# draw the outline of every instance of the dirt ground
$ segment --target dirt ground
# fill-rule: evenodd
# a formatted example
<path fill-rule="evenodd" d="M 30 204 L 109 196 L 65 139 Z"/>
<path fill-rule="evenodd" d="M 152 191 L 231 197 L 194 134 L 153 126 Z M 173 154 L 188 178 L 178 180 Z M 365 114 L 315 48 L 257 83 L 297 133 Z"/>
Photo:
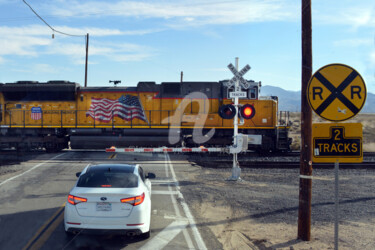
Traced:
<path fill-rule="evenodd" d="M 227 168 L 203 168 L 196 164 L 194 167 L 186 170 L 186 175 L 178 177 L 184 197 L 192 209 L 198 225 L 207 225 L 222 245 L 222 249 L 334 249 L 334 169 L 316 169 L 313 173 L 311 228 L 311 241 L 305 241 L 297 240 L 298 221 L 299 169 L 242 169 L 241 182 L 225 181 L 231 174 L 231 170 Z M 340 169 L 339 220 L 339 249 L 375 249 L 375 196 L 373 190 L 375 190 L 375 169 Z"/>

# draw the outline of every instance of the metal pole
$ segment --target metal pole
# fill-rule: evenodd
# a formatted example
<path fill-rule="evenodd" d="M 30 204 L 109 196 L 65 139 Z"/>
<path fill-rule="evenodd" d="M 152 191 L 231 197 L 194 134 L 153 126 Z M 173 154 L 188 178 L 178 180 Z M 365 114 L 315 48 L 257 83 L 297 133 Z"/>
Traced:
<path fill-rule="evenodd" d="M 233 159 L 232 176 L 227 180 L 231 180 L 236 181 L 240 179 L 240 176 L 241 170 L 238 163 L 238 158 L 237 153 L 234 153 L 233 155 Z M 233 143 L 235 144 L 239 143 L 237 142 L 238 128 L 238 110 L 239 98 L 236 96 L 234 99 L 234 104 L 236 112 L 235 116 L 234 117 L 234 139 Z M 235 82 L 234 89 L 235 87 L 235 92 L 239 92 L 240 91 L 239 82 L 237 79 Z M 238 66 L 239 59 L 237 56 L 235 59 L 235 66 L 237 71 L 238 71 L 239 65 Z"/>
<path fill-rule="evenodd" d="M 307 99 L 307 86 L 312 74 L 312 41 L 311 18 L 311 0 L 302 0 L 302 79 L 301 86 L 302 84 L 301 93 L 301 143 L 300 166 L 299 204 L 298 219 L 298 239 L 306 241 L 310 241 L 311 233 L 311 193 L 312 181 L 311 177 L 312 173 L 312 112 Z"/>
<path fill-rule="evenodd" d="M 236 113 L 234 119 L 234 136 L 236 137 L 238 134 L 238 108 L 239 100 L 237 96 L 234 98 L 235 102 L 235 107 Z M 240 91 L 239 86 L 239 82 L 240 81 L 236 80 L 235 85 L 235 92 L 239 92 Z M 237 72 L 239 68 L 239 59 L 237 56 L 235 59 L 235 65 Z M 236 154 L 235 154 L 236 156 L 238 155 Z"/>
<path fill-rule="evenodd" d="M 335 230 L 334 234 L 335 246 L 334 250 L 338 250 L 338 244 L 339 226 L 338 222 L 339 218 L 339 162 L 337 159 L 334 166 L 335 166 Z"/>
<path fill-rule="evenodd" d="M 86 54 L 85 69 L 85 82 L 84 86 L 87 87 L 87 76 L 88 60 L 88 53 L 89 37 L 89 33 L 87 33 L 86 38 Z"/>

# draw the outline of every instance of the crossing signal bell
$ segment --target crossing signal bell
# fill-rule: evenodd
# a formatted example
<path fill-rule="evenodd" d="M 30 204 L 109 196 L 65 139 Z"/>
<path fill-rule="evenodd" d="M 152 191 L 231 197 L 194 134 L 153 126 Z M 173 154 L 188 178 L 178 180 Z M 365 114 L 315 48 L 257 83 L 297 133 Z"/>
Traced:
<path fill-rule="evenodd" d="M 234 106 L 235 105 L 230 104 L 226 104 L 228 105 L 224 105 L 219 108 L 219 116 L 223 119 L 233 119 L 236 114 L 236 110 Z M 255 114 L 255 107 L 249 104 L 245 104 L 239 107 L 239 118 L 242 119 L 249 119 L 253 118 Z"/>

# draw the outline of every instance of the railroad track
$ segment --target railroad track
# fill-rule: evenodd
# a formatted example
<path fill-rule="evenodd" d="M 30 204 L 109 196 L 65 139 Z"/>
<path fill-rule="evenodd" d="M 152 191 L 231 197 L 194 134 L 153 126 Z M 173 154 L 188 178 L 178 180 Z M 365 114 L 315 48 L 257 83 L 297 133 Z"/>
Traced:
<path fill-rule="evenodd" d="M 300 152 L 294 151 L 295 152 L 279 153 L 263 155 L 253 152 L 238 155 L 238 160 L 241 168 L 300 168 L 299 158 Z M 204 167 L 217 168 L 232 167 L 232 155 L 226 154 L 217 154 L 211 153 L 209 154 L 188 154 L 187 157 L 188 160 Z M 40 155 L 45 153 L 44 151 L 28 152 L 17 152 L 14 150 L 8 150 L 6 151 L 0 151 L 0 165 L 6 163 L 21 161 L 31 158 L 36 155 Z M 339 168 L 375 168 L 375 152 L 364 152 L 364 163 L 341 163 Z M 334 163 L 314 163 L 312 168 L 333 168 Z"/>
<path fill-rule="evenodd" d="M 290 152 L 286 153 L 269 154 L 260 156 L 256 153 L 244 154 L 238 154 L 238 160 L 241 168 L 300 168 L 300 152 Z M 222 155 L 195 155 L 189 156 L 189 160 L 195 162 L 201 166 L 205 167 L 216 168 L 231 167 L 233 163 L 232 156 L 230 155 Z M 364 152 L 364 161 L 361 163 L 340 163 L 340 168 L 375 168 L 375 152 Z M 333 168 L 335 164 L 331 163 L 313 163 L 313 168 Z"/>
<path fill-rule="evenodd" d="M 239 164 L 241 168 L 280 168 L 300 168 L 300 162 L 280 161 L 243 161 L 239 160 Z M 230 168 L 232 165 L 232 161 L 229 160 L 223 161 L 195 161 L 196 164 L 203 167 L 214 168 Z M 340 169 L 347 169 L 370 168 L 375 168 L 375 162 L 364 162 L 360 163 L 340 163 Z M 334 163 L 313 163 L 313 168 L 334 168 Z"/>

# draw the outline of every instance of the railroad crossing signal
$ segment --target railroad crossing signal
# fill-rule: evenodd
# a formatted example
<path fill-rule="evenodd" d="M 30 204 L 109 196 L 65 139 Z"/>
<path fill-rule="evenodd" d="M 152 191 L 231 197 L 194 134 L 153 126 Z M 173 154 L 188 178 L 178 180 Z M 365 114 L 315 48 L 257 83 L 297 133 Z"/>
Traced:
<path fill-rule="evenodd" d="M 251 86 L 250 85 L 243 77 L 244 74 L 248 72 L 251 68 L 248 64 L 239 72 L 237 70 L 233 65 L 231 62 L 228 66 L 228 67 L 234 75 L 234 76 L 227 84 L 228 88 L 232 87 L 236 81 L 239 81 L 242 88 L 247 89 Z M 237 91 L 236 89 L 235 91 Z"/>
<path fill-rule="evenodd" d="M 313 125 L 313 162 L 319 162 L 332 163 L 337 162 L 344 163 L 359 163 L 363 161 L 362 138 L 362 123 L 342 123 L 338 124 L 322 123 L 318 123 Z"/>
<path fill-rule="evenodd" d="M 330 64 L 319 69 L 311 78 L 308 85 L 307 94 L 308 100 L 311 107 L 315 112 L 318 115 L 324 119 L 332 121 L 342 121 L 347 120 L 355 116 L 361 110 L 364 105 L 367 95 L 365 82 L 359 73 L 354 69 L 346 65 L 340 64 Z"/>

